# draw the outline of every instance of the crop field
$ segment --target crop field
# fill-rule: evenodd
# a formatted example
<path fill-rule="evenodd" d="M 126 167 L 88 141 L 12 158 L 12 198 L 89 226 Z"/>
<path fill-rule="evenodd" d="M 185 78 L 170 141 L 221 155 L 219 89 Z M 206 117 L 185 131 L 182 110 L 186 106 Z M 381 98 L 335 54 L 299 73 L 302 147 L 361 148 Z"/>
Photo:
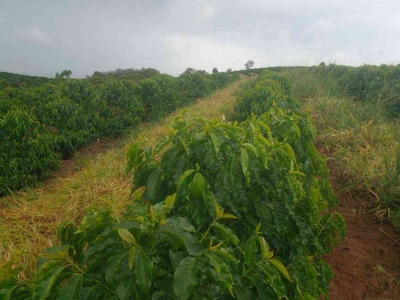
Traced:
<path fill-rule="evenodd" d="M 91 78 L 76 80 L 62 74 L 50 81 L 40 77 L 31 79 L 5 73 L 0 78 L 0 135 L 3 142 L 0 160 L 0 293 L 0 299 L 354 299 L 398 299 L 400 293 L 400 241 L 396 228 L 400 227 L 400 150 L 396 67 L 369 66 L 354 68 L 322 65 L 310 68 L 285 67 L 210 74 L 188 73 L 175 78 L 150 69 L 95 73 Z M 94 155 L 80 156 L 81 150 L 106 138 L 116 139 L 108 148 Z M 69 161 L 78 168 L 67 175 L 61 171 L 59 178 L 46 180 L 62 162 Z"/>
<path fill-rule="evenodd" d="M 20 76 L 21 86 L 25 81 L 28 88 L 13 87 L 17 76 L 4 76 L 3 87 L 0 91 L 0 137 L 3 142 L 0 157 L 0 196 L 6 195 L 23 187 L 35 185 L 49 175 L 51 171 L 58 168 L 61 159 L 70 157 L 74 152 L 91 142 L 99 138 L 118 136 L 128 129 L 133 128 L 141 122 L 159 119 L 176 109 L 190 103 L 195 99 L 209 95 L 213 91 L 238 79 L 238 75 L 230 75 L 222 73 L 208 75 L 192 74 L 184 74 L 177 78 L 149 69 L 145 69 L 134 72 L 127 70 L 121 80 L 115 73 L 95 74 L 89 79 L 72 79 L 60 77 L 37 86 L 41 82 L 35 77 Z M 31 87 L 32 82 L 37 84 Z"/>

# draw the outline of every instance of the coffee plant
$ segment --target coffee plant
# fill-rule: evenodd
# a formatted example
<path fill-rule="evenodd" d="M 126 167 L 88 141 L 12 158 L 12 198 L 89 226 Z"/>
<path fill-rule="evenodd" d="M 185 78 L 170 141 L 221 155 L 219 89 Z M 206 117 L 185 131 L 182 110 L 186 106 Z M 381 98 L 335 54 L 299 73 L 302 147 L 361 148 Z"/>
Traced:
<path fill-rule="evenodd" d="M 0 139 L 1 143 L 0 160 L 0 195 L 5 194 L 22 187 L 36 184 L 38 180 L 45 178 L 50 172 L 58 167 L 59 162 L 57 156 L 52 152 L 51 141 L 51 137 L 46 132 L 44 126 L 40 124 L 36 118 L 27 112 L 13 108 L 0 117 Z"/>
<path fill-rule="evenodd" d="M 80 225 L 64 224 L 59 231 L 61 245 L 47 249 L 38 260 L 36 273 L 32 281 L 23 281 L 19 275 L 23 269 L 7 265 L 0 270 L 0 295 L 5 299 L 246 299 L 313 299 L 328 298 L 331 269 L 321 258 L 345 235 L 345 224 L 341 215 L 331 210 L 337 202 L 327 179 L 327 168 L 312 143 L 315 132 L 307 117 L 278 107 L 273 107 L 259 117 L 253 115 L 240 124 L 215 121 L 199 118 L 191 122 L 184 121 L 184 117 L 177 117 L 167 136 L 156 147 L 143 149 L 139 143 L 132 145 L 127 154 L 128 161 L 127 170 L 133 175 L 132 203 L 121 217 L 108 210 L 95 211 L 87 214 Z"/>
<path fill-rule="evenodd" d="M 0 72 L 0 90 L 9 87 L 23 88 L 28 87 L 40 86 L 46 84 L 46 83 L 51 81 L 52 79 L 44 77 L 36 76 L 23 75 L 5 72 Z"/>
<path fill-rule="evenodd" d="M 46 143 L 43 147 L 51 150 L 40 153 L 48 156 L 42 160 L 50 162 L 55 159 L 68 158 L 74 154 L 80 148 L 99 138 L 117 136 L 122 134 L 128 129 L 133 128 L 143 120 L 156 120 L 167 115 L 175 109 L 187 105 L 197 98 L 209 95 L 211 91 L 224 86 L 238 79 L 238 75 L 229 75 L 221 73 L 215 75 L 195 74 L 177 78 L 167 75 L 162 75 L 154 69 L 130 70 L 132 69 L 98 74 L 87 79 L 66 79 L 45 81 L 40 78 L 25 76 L 12 76 L 7 73 L 5 79 L 17 79 L 27 83 L 24 88 L 20 85 L 16 89 L 9 85 L 0 92 L 0 119 L 13 109 L 30 114 L 38 122 L 46 139 L 40 138 L 40 144 Z M 34 184 L 45 177 L 54 167 L 53 163 L 43 163 L 36 159 L 36 151 L 27 151 L 18 148 L 23 146 L 17 140 L 13 141 L 13 128 L 9 127 L 3 131 L 4 139 L 14 145 L 16 151 L 3 152 L 4 164 L 0 170 L 0 196 L 4 196 L 10 192 L 25 186 Z M 29 165 L 12 163 L 15 159 L 22 162 L 30 161 Z M 204 82 L 210 88 L 204 89 Z M 211 87 L 213 80 L 217 83 Z M 12 169 L 13 173 L 4 171 Z"/>
<path fill-rule="evenodd" d="M 100 88 L 100 101 L 104 101 L 101 106 L 100 118 L 103 120 L 101 123 L 99 130 L 107 136 L 115 136 L 120 134 L 127 128 L 131 128 L 138 124 L 143 119 L 143 106 L 137 95 L 135 98 L 135 92 L 136 86 L 129 81 L 124 81 L 110 80 L 103 83 Z"/>

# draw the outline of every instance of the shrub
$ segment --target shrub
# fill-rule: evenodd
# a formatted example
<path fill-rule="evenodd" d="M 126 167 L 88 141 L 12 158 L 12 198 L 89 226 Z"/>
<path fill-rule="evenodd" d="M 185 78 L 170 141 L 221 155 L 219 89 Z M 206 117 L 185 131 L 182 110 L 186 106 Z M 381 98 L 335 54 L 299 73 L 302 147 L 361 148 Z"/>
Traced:
<path fill-rule="evenodd" d="M 183 93 L 183 97 L 188 101 L 199 98 L 207 96 L 211 93 L 211 81 L 207 75 L 203 75 L 197 73 L 193 74 L 184 74 L 180 75 L 179 80 L 180 89 Z"/>
<path fill-rule="evenodd" d="M 58 167 L 59 161 L 57 157 L 52 150 L 50 137 L 43 126 L 37 120 L 34 116 L 24 111 L 13 109 L 0 118 L 0 138 L 1 142 L 0 163 L 0 196 L 4 196 L 13 190 L 26 186 L 35 185 L 37 181 L 46 177 L 50 171 Z"/>
<path fill-rule="evenodd" d="M 105 102 L 99 107 L 102 107 L 100 115 L 102 119 L 100 131 L 102 135 L 109 136 L 120 135 L 126 128 L 131 128 L 139 123 L 144 117 L 144 111 L 143 106 L 135 92 L 136 86 L 128 81 L 109 80 L 102 84 L 99 88 L 100 100 Z"/>
<path fill-rule="evenodd" d="M 297 101 L 292 98 L 290 94 L 290 84 L 284 77 L 267 72 L 262 73 L 259 79 L 252 86 L 242 93 L 237 106 L 235 108 L 236 115 L 233 117 L 237 120 L 242 121 L 249 117 L 252 113 L 259 115 L 269 110 L 273 107 L 278 107 L 287 110 L 297 109 L 298 105 Z"/>

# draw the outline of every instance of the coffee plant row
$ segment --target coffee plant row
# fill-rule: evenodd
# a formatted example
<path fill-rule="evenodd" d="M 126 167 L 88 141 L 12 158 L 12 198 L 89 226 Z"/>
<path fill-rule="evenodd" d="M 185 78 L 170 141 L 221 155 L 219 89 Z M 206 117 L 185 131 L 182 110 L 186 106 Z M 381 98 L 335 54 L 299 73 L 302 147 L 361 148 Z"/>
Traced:
<path fill-rule="evenodd" d="M 128 162 L 127 169 L 133 176 L 132 203 L 121 217 L 110 210 L 94 211 L 86 215 L 80 225 L 64 224 L 59 231 L 61 245 L 50 248 L 43 253 L 37 263 L 37 271 L 32 281 L 25 281 L 18 277 L 23 268 L 13 269 L 11 263 L 2 268 L 0 274 L 0 295 L 5 299 L 251 299 L 327 299 L 332 271 L 322 258 L 345 234 L 345 224 L 341 215 L 333 211 L 336 201 L 327 178 L 327 167 L 313 145 L 315 130 L 307 115 L 298 112 L 287 81 L 275 75 L 263 73 L 253 87 L 243 93 L 236 109 L 240 120 L 249 115 L 242 123 L 229 123 L 201 118 L 186 123 L 183 116 L 177 117 L 166 138 L 154 148 L 143 149 L 139 143 L 133 144 L 127 154 Z"/>
<path fill-rule="evenodd" d="M 19 88 L 32 87 L 41 86 L 51 81 L 52 79 L 45 77 L 35 76 L 23 75 L 5 72 L 0 72 L 0 90 L 4 89 L 8 87 Z"/>
<path fill-rule="evenodd" d="M 49 83 L 39 87 L 27 88 L 6 88 L 0 91 L 0 139 L 1 143 L 0 162 L 0 197 L 25 186 L 33 185 L 48 175 L 50 171 L 57 168 L 61 158 L 68 158 L 78 149 L 98 138 L 119 135 L 129 128 L 133 128 L 140 122 L 161 118 L 177 108 L 188 104 L 195 99 L 209 95 L 212 91 L 221 88 L 238 79 L 238 75 L 230 75 L 223 73 L 208 75 L 190 74 L 176 78 L 168 75 L 152 74 L 156 76 L 135 82 L 128 80 L 102 79 L 100 84 L 94 84 L 90 79 L 75 79 L 53 80 Z"/>
<path fill-rule="evenodd" d="M 333 65 L 327 65 L 322 64 L 318 67 L 316 67 L 311 71 L 318 73 L 323 76 L 330 76 L 336 78 L 338 81 L 339 85 L 345 92 L 359 101 L 366 101 L 379 102 L 385 105 L 387 110 L 393 117 L 400 117 L 400 65 L 396 66 L 382 65 L 380 66 L 366 65 L 359 67 L 352 67 Z"/>
<path fill-rule="evenodd" d="M 128 80 L 132 81 L 137 82 L 144 79 L 148 79 L 161 74 L 158 70 L 151 68 L 134 69 L 130 68 L 131 69 L 118 69 L 114 71 L 103 72 L 95 71 L 92 76 L 86 78 L 92 83 L 103 83 L 103 82 L 111 79 L 122 80 Z"/>
<path fill-rule="evenodd" d="M 334 79 L 337 83 L 339 88 L 346 94 L 352 97 L 357 101 L 373 102 L 383 106 L 391 118 L 400 118 L 400 65 L 382 65 L 378 66 L 372 65 L 365 65 L 358 67 L 354 67 L 332 64 L 327 65 L 322 62 L 319 66 L 309 67 L 272 67 L 267 69 L 274 71 L 280 71 L 301 68 L 320 79 L 321 81 L 325 79 Z"/>

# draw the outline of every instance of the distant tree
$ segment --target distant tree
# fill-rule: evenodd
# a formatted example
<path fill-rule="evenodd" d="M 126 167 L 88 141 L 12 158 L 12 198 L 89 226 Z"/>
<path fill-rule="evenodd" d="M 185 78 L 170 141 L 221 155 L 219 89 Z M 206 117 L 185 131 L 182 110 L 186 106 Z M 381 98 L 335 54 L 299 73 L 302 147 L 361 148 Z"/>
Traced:
<path fill-rule="evenodd" d="M 212 72 L 213 74 L 218 73 L 220 72 L 218 70 L 215 66 L 212 70 Z"/>
<path fill-rule="evenodd" d="M 245 65 L 246 70 L 248 70 L 252 68 L 253 68 L 254 64 L 254 61 L 250 60 L 249 59 Z"/>
<path fill-rule="evenodd" d="M 56 79 L 69 79 L 72 74 L 72 71 L 70 70 L 65 70 L 60 74 L 57 72 L 55 76 Z"/>
<path fill-rule="evenodd" d="M 105 73 L 99 72 L 100 71 L 95 71 L 90 78 L 90 76 L 87 77 L 87 79 L 91 81 L 90 82 L 94 84 L 98 84 L 103 83 L 106 79 Z"/>
<path fill-rule="evenodd" d="M 184 75 L 193 74 L 197 71 L 195 70 L 197 69 L 191 68 L 190 67 L 186 69 L 181 75 Z"/>
<path fill-rule="evenodd" d="M 143 78 L 150 78 L 155 76 L 160 75 L 160 72 L 157 70 L 153 68 L 143 68 L 139 70 L 140 73 Z"/>
<path fill-rule="evenodd" d="M 103 77 L 104 76 L 102 72 L 96 71 L 95 71 L 92 76 L 93 77 Z"/>
<path fill-rule="evenodd" d="M 198 74 L 203 75 L 207 75 L 208 74 L 207 71 L 203 70 L 196 70 L 195 73 Z"/>
<path fill-rule="evenodd" d="M 232 73 L 232 69 L 230 68 L 228 68 L 226 72 L 227 73 L 229 74 Z"/>
<path fill-rule="evenodd" d="M 319 65 L 319 67 L 325 67 L 326 66 L 325 62 L 321 62 Z"/>

